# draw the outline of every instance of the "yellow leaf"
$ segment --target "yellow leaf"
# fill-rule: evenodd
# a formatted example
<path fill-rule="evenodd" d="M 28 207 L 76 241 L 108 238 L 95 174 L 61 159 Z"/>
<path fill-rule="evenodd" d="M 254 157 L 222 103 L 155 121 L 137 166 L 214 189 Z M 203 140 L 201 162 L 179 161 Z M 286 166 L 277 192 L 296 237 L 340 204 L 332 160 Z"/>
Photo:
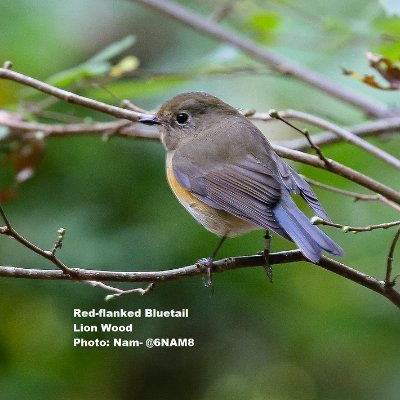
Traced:
<path fill-rule="evenodd" d="M 109 73 L 110 76 L 116 78 L 120 77 L 126 73 L 131 72 L 137 69 L 140 63 L 139 62 L 138 58 L 134 56 L 128 56 L 124 58 L 119 62 L 119 63 L 111 67 Z"/>

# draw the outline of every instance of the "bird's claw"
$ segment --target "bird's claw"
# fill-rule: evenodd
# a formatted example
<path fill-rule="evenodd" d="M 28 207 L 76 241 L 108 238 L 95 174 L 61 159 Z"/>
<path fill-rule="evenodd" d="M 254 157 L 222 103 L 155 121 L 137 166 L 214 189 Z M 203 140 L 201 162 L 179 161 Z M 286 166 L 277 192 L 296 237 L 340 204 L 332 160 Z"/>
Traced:
<path fill-rule="evenodd" d="M 207 258 L 202 258 L 198 260 L 196 264 L 199 268 L 203 268 L 206 269 L 206 276 L 204 279 L 204 283 L 205 287 L 211 287 L 212 285 L 212 276 L 213 262 L 213 258 L 209 257 Z"/>
<path fill-rule="evenodd" d="M 263 253 L 264 257 L 264 268 L 266 272 L 268 278 L 271 283 L 272 283 L 272 279 L 273 275 L 272 267 L 269 261 L 270 248 L 271 242 L 271 237 L 269 234 L 268 230 L 267 230 L 264 237 L 264 249 Z"/>

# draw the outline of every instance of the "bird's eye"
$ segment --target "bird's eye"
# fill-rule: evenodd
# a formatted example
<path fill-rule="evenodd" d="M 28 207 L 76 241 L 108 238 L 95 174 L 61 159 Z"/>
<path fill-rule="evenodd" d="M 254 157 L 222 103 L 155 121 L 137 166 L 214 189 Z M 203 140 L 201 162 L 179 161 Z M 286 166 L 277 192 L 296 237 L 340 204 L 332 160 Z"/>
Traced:
<path fill-rule="evenodd" d="M 187 113 L 181 112 L 176 115 L 176 122 L 181 125 L 185 124 L 189 119 L 189 115 Z"/>

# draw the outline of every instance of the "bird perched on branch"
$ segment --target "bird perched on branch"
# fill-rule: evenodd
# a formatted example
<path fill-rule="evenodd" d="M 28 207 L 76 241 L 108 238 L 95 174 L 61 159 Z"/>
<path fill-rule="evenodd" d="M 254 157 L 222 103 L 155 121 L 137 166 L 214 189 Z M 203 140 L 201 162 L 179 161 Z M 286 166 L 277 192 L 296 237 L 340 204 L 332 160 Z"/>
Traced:
<path fill-rule="evenodd" d="M 323 251 L 343 257 L 343 250 L 331 239 L 308 219 L 293 201 L 291 194 L 299 194 L 319 217 L 330 220 L 308 183 L 277 155 L 266 138 L 256 126 L 234 108 L 214 96 L 200 92 L 191 92 L 178 95 L 163 104 L 155 116 L 146 116 L 140 119 L 142 123 L 159 125 L 161 134 L 161 139 L 167 151 L 166 160 L 167 179 L 172 190 L 179 201 L 193 217 L 207 229 L 222 238 L 217 250 L 226 237 L 236 236 L 252 230 L 262 228 L 270 230 L 291 241 L 296 243 L 305 257 L 312 262 L 319 262 Z"/>

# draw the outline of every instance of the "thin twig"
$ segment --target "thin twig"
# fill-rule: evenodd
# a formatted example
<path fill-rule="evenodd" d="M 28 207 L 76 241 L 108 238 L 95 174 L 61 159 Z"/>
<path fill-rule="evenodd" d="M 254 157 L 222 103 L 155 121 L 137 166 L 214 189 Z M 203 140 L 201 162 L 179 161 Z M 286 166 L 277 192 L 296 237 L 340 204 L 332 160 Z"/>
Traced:
<path fill-rule="evenodd" d="M 351 143 L 356 146 L 382 160 L 388 164 L 396 168 L 400 168 L 400 160 L 383 150 L 359 137 L 348 130 L 317 116 L 307 113 L 295 110 L 286 110 L 283 112 L 278 112 L 279 119 L 300 132 L 303 132 L 298 129 L 287 121 L 286 118 L 293 118 L 310 124 L 329 131 L 345 141 Z M 251 118 L 255 119 L 266 120 L 267 114 L 273 118 L 278 118 L 268 113 L 254 113 Z M 309 139 L 309 136 L 305 136 L 309 146 L 314 149 L 319 149 L 318 145 L 312 137 L 312 143 Z"/>
<path fill-rule="evenodd" d="M 61 227 L 58 231 L 58 236 L 51 251 L 47 251 L 40 248 L 26 239 L 15 230 L 11 225 L 3 209 L 0 204 L 0 215 L 6 225 L 0 228 L 0 234 L 2 234 L 13 238 L 22 245 L 50 262 L 60 269 L 62 273 L 72 279 L 81 280 L 77 271 L 66 266 L 56 255 L 57 248 L 60 248 L 66 231 Z M 124 291 L 93 280 L 82 280 L 82 282 L 91 286 L 100 287 L 109 291 L 119 294 L 137 293 L 144 294 L 139 291 L 143 289 L 134 289 L 130 291 Z"/>
<path fill-rule="evenodd" d="M 0 205 L 0 214 L 6 225 L 4 228 L 0 230 L 0 234 L 2 234 L 13 238 L 25 247 L 44 258 L 48 260 L 56 266 L 65 274 L 73 276 L 75 272 L 69 268 L 55 255 L 55 251 L 47 251 L 40 248 L 26 239 L 15 230 L 11 225 L 9 221 L 4 212 L 3 208 Z"/>
<path fill-rule="evenodd" d="M 340 194 L 345 196 L 352 197 L 356 201 L 379 201 L 386 205 L 387 205 L 396 210 L 400 212 L 400 205 L 397 204 L 387 199 L 379 194 L 363 194 L 351 191 L 345 190 L 332 186 L 319 182 L 307 177 L 303 178 L 311 185 L 331 192 Z"/>
<path fill-rule="evenodd" d="M 389 187 L 359 172 L 333 160 L 329 159 L 330 165 L 330 169 L 329 171 L 346 178 L 379 194 L 396 203 L 400 204 L 400 193 Z M 279 156 L 306 164 L 322 169 L 326 169 L 325 164 L 316 156 L 308 154 L 295 150 L 289 149 L 275 144 L 272 146 Z"/>
<path fill-rule="evenodd" d="M 146 294 L 155 287 L 155 284 L 153 283 L 148 284 L 144 289 L 142 288 L 137 288 L 125 290 L 120 289 L 103 283 L 104 282 L 94 281 L 84 281 L 93 287 L 97 287 L 110 292 L 113 293 L 106 296 L 104 300 L 109 301 L 115 298 L 127 295 L 133 294 L 137 294 L 142 295 Z"/>
<path fill-rule="evenodd" d="M 139 123 L 135 123 L 127 120 L 121 120 L 109 122 L 102 122 L 94 121 L 90 123 L 51 124 L 46 124 L 30 121 L 23 121 L 19 119 L 19 115 L 8 111 L 0 110 L 0 124 L 11 128 L 15 134 L 24 139 L 44 138 L 53 137 L 59 137 L 75 135 L 116 135 L 159 140 L 159 134 L 156 129 Z"/>
<path fill-rule="evenodd" d="M 61 248 L 62 247 L 62 243 L 65 237 L 66 230 L 63 228 L 59 228 L 57 232 L 58 235 L 56 240 L 52 248 L 51 253 L 54 257 L 55 255 L 57 250 Z"/>
<path fill-rule="evenodd" d="M 316 153 L 320 159 L 320 160 L 324 162 L 326 169 L 330 170 L 330 163 L 329 161 L 324 155 L 319 147 L 320 146 L 315 145 L 311 139 L 309 133 L 307 129 L 302 129 L 302 130 L 285 119 L 275 110 L 271 110 L 268 114 L 273 118 L 279 120 L 292 128 L 303 135 L 306 139 L 310 146 Z"/>
<path fill-rule="evenodd" d="M 355 135 L 362 137 L 373 136 L 377 136 L 396 132 L 400 133 L 400 117 L 392 117 L 388 118 L 384 118 L 374 121 L 370 121 L 350 126 L 345 127 L 345 129 Z M 336 143 L 342 140 L 340 137 L 330 132 L 321 132 L 312 136 L 313 143 L 319 146 L 325 146 Z M 303 138 L 297 138 L 278 142 L 282 146 L 298 150 L 305 150 L 310 147 L 308 142 Z M 286 117 L 286 111 L 280 111 L 281 115 Z M 259 113 L 255 113 L 252 115 L 256 115 L 256 120 Z"/>
<path fill-rule="evenodd" d="M 396 221 L 384 223 L 362 227 L 354 227 L 336 223 L 324 220 L 319 217 L 312 217 L 311 222 L 315 225 L 321 225 L 333 227 L 341 229 L 344 233 L 350 232 L 354 233 L 365 232 L 371 231 L 379 229 L 387 229 L 396 226 L 400 225 L 400 221 Z"/>
<path fill-rule="evenodd" d="M 115 298 L 131 294 L 135 294 L 144 295 L 154 289 L 155 285 L 155 283 L 150 283 L 144 288 L 137 288 L 128 290 L 124 290 L 116 289 L 119 291 L 115 293 L 110 295 L 106 296 L 105 300 L 108 301 L 115 299 Z M 108 287 L 106 288 L 111 288 L 110 286 L 106 285 L 103 285 Z"/>
<path fill-rule="evenodd" d="M 215 22 L 219 22 L 232 12 L 234 8 L 234 5 L 230 2 L 227 1 L 223 3 L 219 5 L 218 5 L 209 18 L 213 21 Z"/>
<path fill-rule="evenodd" d="M 398 241 L 400 236 L 400 226 L 399 228 L 395 234 L 390 246 L 389 251 L 387 258 L 387 264 L 385 280 L 385 287 L 393 287 L 395 283 L 395 282 L 396 281 L 391 279 L 392 270 L 392 266 L 394 257 L 394 252 Z"/>

